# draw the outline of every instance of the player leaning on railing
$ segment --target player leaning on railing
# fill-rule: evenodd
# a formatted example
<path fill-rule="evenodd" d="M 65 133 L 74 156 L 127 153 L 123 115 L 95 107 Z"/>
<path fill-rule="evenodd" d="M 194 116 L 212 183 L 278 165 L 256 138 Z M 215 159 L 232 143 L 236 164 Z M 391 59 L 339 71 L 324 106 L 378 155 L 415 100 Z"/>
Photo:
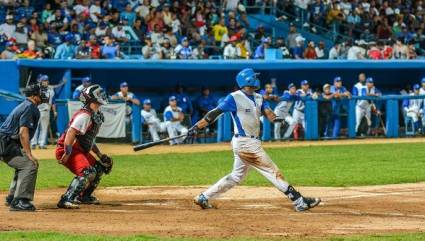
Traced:
<path fill-rule="evenodd" d="M 189 130 L 188 137 L 193 137 L 199 130 L 204 128 L 214 121 L 221 114 L 225 112 L 230 112 L 234 123 L 234 136 L 232 140 L 232 144 L 234 155 L 234 164 L 233 171 L 228 175 L 224 177 L 215 184 L 195 198 L 195 203 L 204 209 L 211 208 L 210 200 L 225 192 L 241 182 L 246 175 L 251 167 L 257 170 L 271 182 L 292 201 L 296 211 L 305 211 L 318 205 L 322 201 L 318 198 L 308 198 L 304 197 L 289 184 L 284 179 L 279 169 L 262 148 L 260 138 L 260 116 L 263 115 L 273 122 L 279 122 L 284 121 L 277 117 L 260 95 L 255 92 L 260 86 L 260 82 L 257 78 L 257 74 L 252 69 L 248 68 L 239 72 L 236 78 L 237 84 L 241 89 L 230 94 L 214 109 L 209 112 L 197 123 Z"/>
<path fill-rule="evenodd" d="M 107 98 L 105 92 L 97 83 L 86 88 L 81 92 L 80 99 L 84 104 L 83 108 L 76 112 L 72 117 L 69 123 L 69 127 L 59 139 L 56 149 L 56 157 L 59 163 L 63 165 L 76 175 L 73 179 L 67 190 L 60 200 L 57 205 L 60 208 L 72 209 L 79 208 L 79 204 L 98 204 L 99 202 L 93 193 L 100 181 L 102 175 L 110 173 L 112 166 L 112 159 L 106 155 L 101 153 L 99 149 L 95 143 L 95 139 L 104 120 L 103 114 L 99 110 L 101 105 L 107 104 Z M 96 160 L 90 153 L 92 150 L 100 160 Z"/>

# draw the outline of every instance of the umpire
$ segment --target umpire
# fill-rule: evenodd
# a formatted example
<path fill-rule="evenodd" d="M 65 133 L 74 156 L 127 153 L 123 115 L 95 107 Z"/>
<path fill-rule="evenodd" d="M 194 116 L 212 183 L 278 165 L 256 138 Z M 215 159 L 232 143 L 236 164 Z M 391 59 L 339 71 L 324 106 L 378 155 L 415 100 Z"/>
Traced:
<path fill-rule="evenodd" d="M 11 211 L 35 211 L 35 206 L 30 202 L 33 200 L 38 168 L 38 160 L 31 154 L 30 142 L 36 130 L 40 115 L 37 106 L 48 100 L 46 89 L 39 84 L 28 85 L 24 90 L 24 93 L 27 98 L 12 111 L 4 122 L 0 127 L 0 158 L 6 162 L 8 166 L 15 169 L 15 174 L 10 186 L 9 194 L 6 198 L 6 205 L 9 206 Z"/>

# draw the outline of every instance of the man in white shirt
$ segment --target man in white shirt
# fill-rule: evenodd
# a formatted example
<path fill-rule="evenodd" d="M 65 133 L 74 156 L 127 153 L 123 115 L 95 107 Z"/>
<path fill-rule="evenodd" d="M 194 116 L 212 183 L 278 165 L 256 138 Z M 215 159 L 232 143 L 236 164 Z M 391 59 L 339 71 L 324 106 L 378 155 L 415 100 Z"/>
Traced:
<path fill-rule="evenodd" d="M 4 34 L 8 39 L 12 37 L 16 29 L 16 25 L 14 23 L 14 16 L 12 15 L 7 15 L 6 18 L 6 22 L 0 25 L 0 35 Z"/>
<path fill-rule="evenodd" d="M 348 50 L 347 59 L 350 60 L 358 60 L 365 59 L 366 51 L 362 46 L 366 45 L 366 42 L 363 40 L 359 40 Z"/>
<path fill-rule="evenodd" d="M 100 0 L 96 0 L 93 2 L 95 3 L 91 5 L 89 9 L 90 14 L 90 18 L 91 18 L 93 22 L 97 23 L 98 22 L 98 18 L 101 14 L 101 2 Z"/>
<path fill-rule="evenodd" d="M 164 132 L 166 129 L 165 123 L 160 121 L 160 120 L 157 116 L 156 110 L 152 108 L 151 101 L 150 99 L 145 99 L 143 102 L 143 108 L 141 111 L 141 116 L 143 117 L 144 123 L 148 126 L 148 130 L 152 138 L 152 141 L 156 141 L 160 140 L 158 132 Z"/>
<path fill-rule="evenodd" d="M 238 57 L 237 52 L 236 44 L 237 38 L 236 36 L 232 36 L 229 41 L 225 48 L 224 49 L 223 53 L 224 59 L 236 59 Z"/>
<path fill-rule="evenodd" d="M 150 11 L 150 9 L 149 0 L 143 0 L 143 4 L 139 6 L 135 9 L 135 11 L 138 15 L 140 17 L 144 19 L 145 18 L 149 15 Z"/>

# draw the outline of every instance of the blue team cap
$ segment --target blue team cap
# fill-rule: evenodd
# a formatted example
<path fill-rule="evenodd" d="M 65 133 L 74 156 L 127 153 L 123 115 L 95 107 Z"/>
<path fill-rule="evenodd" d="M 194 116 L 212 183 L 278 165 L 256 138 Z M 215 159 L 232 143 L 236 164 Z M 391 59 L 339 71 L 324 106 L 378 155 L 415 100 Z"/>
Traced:
<path fill-rule="evenodd" d="M 46 75 L 41 74 L 42 75 L 39 75 L 37 80 L 39 81 L 37 82 L 45 81 L 49 80 L 49 77 Z"/>
<path fill-rule="evenodd" d="M 417 84 L 416 83 L 413 87 L 414 90 L 419 90 L 420 88 L 421 87 Z"/>
<path fill-rule="evenodd" d="M 127 82 L 123 82 L 120 84 L 120 88 L 127 87 L 128 87 L 128 83 Z"/>
<path fill-rule="evenodd" d="M 14 45 L 15 44 L 11 41 L 7 41 L 6 43 L 6 47 L 9 47 Z"/>
<path fill-rule="evenodd" d="M 187 37 L 183 37 L 181 40 L 181 43 L 185 41 L 188 41 L 188 38 Z"/>
<path fill-rule="evenodd" d="M 425 77 L 423 77 L 421 81 L 421 83 L 425 83 Z"/>
<path fill-rule="evenodd" d="M 342 80 L 343 79 L 339 76 L 338 76 L 334 78 L 334 82 L 341 82 Z"/>
<path fill-rule="evenodd" d="M 176 98 L 175 96 L 170 96 L 169 99 L 169 101 L 173 101 L 177 99 Z"/>
<path fill-rule="evenodd" d="M 366 82 L 369 83 L 374 83 L 374 81 L 372 77 L 370 77 L 366 79 Z"/>
<path fill-rule="evenodd" d="M 69 42 L 74 40 L 74 38 L 73 34 L 67 34 L 65 37 L 65 41 Z"/>
<path fill-rule="evenodd" d="M 151 100 L 149 99 L 145 99 L 143 102 L 144 105 L 150 105 L 151 104 Z"/>
<path fill-rule="evenodd" d="M 87 83 L 91 82 L 91 78 L 89 77 L 84 77 L 81 79 L 82 83 Z"/>
<path fill-rule="evenodd" d="M 306 80 L 302 80 L 300 84 L 301 85 L 307 85 L 310 83 Z"/>
<path fill-rule="evenodd" d="M 288 85 L 288 89 L 290 89 L 296 87 L 295 84 L 291 83 Z"/>

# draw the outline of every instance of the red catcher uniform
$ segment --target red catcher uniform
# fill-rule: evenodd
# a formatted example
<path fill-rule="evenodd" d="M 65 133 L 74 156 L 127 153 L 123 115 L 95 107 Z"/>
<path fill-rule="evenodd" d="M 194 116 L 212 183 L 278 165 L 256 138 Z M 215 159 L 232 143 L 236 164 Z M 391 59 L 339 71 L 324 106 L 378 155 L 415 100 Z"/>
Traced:
<path fill-rule="evenodd" d="M 92 167 L 96 163 L 96 159 L 90 153 L 95 140 L 95 138 L 99 131 L 100 125 L 96 123 L 93 119 L 93 112 L 87 109 L 82 108 L 73 115 L 68 125 L 68 128 L 72 128 L 78 131 L 78 135 L 76 136 L 76 140 L 73 146 L 73 150 L 68 160 L 64 165 L 73 173 L 78 176 L 84 176 L 83 171 L 87 168 Z M 61 136 L 58 141 L 56 149 L 56 159 L 60 161 L 65 152 L 64 143 L 67 131 L 65 131 Z"/>

